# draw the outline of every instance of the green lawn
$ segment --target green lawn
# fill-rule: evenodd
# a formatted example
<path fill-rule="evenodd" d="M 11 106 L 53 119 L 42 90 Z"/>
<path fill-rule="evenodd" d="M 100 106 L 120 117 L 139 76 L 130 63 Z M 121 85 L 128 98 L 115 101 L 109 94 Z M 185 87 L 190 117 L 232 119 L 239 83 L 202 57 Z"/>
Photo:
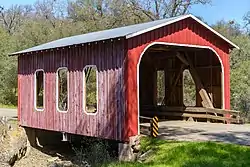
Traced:
<path fill-rule="evenodd" d="M 17 109 L 17 106 L 11 105 L 0 104 L 0 108 L 6 108 L 13 109 Z"/>
<path fill-rule="evenodd" d="M 143 164 L 139 163 L 112 163 L 104 166 L 111 167 L 140 167 L 144 166 L 149 167 L 161 167 L 165 166 L 170 167 L 246 167 L 250 166 L 250 147 L 230 144 L 217 143 L 213 142 L 182 142 L 164 141 L 156 139 L 151 139 L 147 138 L 142 141 L 142 148 L 144 151 L 150 149 L 154 149 L 154 154 L 145 162 Z"/>

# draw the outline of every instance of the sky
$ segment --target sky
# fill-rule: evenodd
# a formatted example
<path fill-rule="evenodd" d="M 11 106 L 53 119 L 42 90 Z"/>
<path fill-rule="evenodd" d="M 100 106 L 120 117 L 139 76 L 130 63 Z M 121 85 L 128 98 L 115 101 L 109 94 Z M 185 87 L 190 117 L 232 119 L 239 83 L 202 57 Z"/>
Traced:
<path fill-rule="evenodd" d="M 204 5 L 197 5 L 192 7 L 190 11 L 193 14 L 197 16 L 201 16 L 209 25 L 214 24 L 218 21 L 223 19 L 226 21 L 233 20 L 241 24 L 242 26 L 244 23 L 242 17 L 248 12 L 246 11 L 250 11 L 250 0 L 212 0 L 212 4 L 210 5 L 202 6 Z M 0 0 L 0 5 L 2 5 L 6 7 L 8 7 L 15 4 L 32 4 L 37 0 Z"/>
<path fill-rule="evenodd" d="M 212 24 L 216 23 L 218 20 L 222 20 L 223 19 L 226 21 L 231 21 L 233 20 L 237 22 L 242 25 L 244 24 L 243 20 L 243 16 L 249 11 L 250 11 L 250 0 L 212 0 L 212 3 L 213 4 L 204 6 L 205 5 L 197 5 L 192 7 L 191 12 L 193 14 L 199 16 L 201 16 L 207 23 Z"/>

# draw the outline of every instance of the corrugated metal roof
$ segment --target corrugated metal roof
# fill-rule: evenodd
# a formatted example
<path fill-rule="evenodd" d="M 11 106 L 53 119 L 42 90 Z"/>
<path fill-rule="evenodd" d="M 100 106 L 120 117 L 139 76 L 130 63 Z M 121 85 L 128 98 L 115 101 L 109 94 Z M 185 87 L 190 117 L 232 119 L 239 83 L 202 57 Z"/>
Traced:
<path fill-rule="evenodd" d="M 37 46 L 18 52 L 12 54 L 19 54 L 23 53 L 36 51 L 49 49 L 79 44 L 92 42 L 99 41 L 116 38 L 122 37 L 126 37 L 126 36 L 143 30 L 152 27 L 168 22 L 177 18 L 178 17 L 174 17 L 172 18 L 166 19 L 149 22 L 140 24 L 133 25 L 117 28 L 101 31 L 78 35 L 64 38 L 47 43 Z"/>
<path fill-rule="evenodd" d="M 192 15 L 184 15 L 182 16 L 174 17 L 166 19 L 159 20 L 145 23 L 132 25 L 118 28 L 95 32 L 79 35 L 63 38 L 37 46 L 17 52 L 10 54 L 11 55 L 16 55 L 24 53 L 37 51 L 44 50 L 61 47 L 74 45 L 81 44 L 98 41 L 122 37 L 131 38 L 149 31 L 159 28 L 178 21 L 191 17 L 192 18 L 204 26 L 227 42 L 234 47 L 239 48 L 238 46 L 234 44 L 223 36 L 201 21 L 197 18 Z"/>

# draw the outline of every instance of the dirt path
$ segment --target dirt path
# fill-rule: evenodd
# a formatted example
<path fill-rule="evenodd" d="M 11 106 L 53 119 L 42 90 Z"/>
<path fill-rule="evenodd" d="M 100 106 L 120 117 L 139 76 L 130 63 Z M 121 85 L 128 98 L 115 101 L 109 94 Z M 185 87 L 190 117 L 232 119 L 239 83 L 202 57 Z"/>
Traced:
<path fill-rule="evenodd" d="M 38 148 L 31 147 L 30 151 L 29 152 L 25 157 L 18 161 L 17 161 L 13 167 L 67 167 L 77 167 L 79 166 L 75 163 L 73 163 L 74 153 L 73 155 L 70 149 L 69 151 L 69 148 L 64 149 L 65 145 L 62 145 L 62 147 L 45 147 L 41 148 L 37 147 Z"/>
<path fill-rule="evenodd" d="M 16 162 L 14 166 L 15 167 L 47 167 L 49 164 L 49 160 L 53 157 L 40 151 L 34 148 L 31 148 L 30 152 L 28 156 L 23 158 L 19 161 Z"/>
<path fill-rule="evenodd" d="M 250 145 L 250 125 L 242 125 L 228 124 L 206 123 L 196 122 L 176 121 L 167 121 L 163 122 L 159 122 L 159 137 L 163 139 L 169 140 L 188 141 L 215 141 L 231 143 L 239 144 L 244 145 Z M 150 125 L 148 124 L 142 124 L 148 126 Z"/>

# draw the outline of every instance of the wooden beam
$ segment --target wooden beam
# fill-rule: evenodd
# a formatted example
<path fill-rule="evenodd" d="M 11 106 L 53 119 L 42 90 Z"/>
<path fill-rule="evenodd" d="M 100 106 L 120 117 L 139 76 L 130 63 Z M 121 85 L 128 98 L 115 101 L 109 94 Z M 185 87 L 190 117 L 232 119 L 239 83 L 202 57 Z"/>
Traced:
<path fill-rule="evenodd" d="M 212 103 L 207 92 L 204 87 L 198 74 L 191 60 L 187 54 L 186 52 L 185 55 L 185 56 L 182 54 L 178 53 L 177 56 L 182 62 L 188 66 L 189 66 L 189 70 L 192 77 L 196 85 L 196 89 L 197 88 L 202 99 L 202 106 L 208 108 L 214 108 Z M 186 56 L 186 58 L 184 57 Z"/>
<path fill-rule="evenodd" d="M 161 47 L 163 48 L 160 47 L 158 48 L 151 48 L 150 51 L 158 51 L 162 52 L 163 51 L 164 52 L 172 50 L 169 48 L 165 48 Z"/>
<path fill-rule="evenodd" d="M 227 118 L 223 116 L 218 116 L 206 114 L 186 113 L 174 112 L 176 113 L 166 112 L 161 112 L 157 111 L 153 112 L 147 111 L 149 112 L 144 112 L 145 115 L 149 116 L 153 115 L 160 116 L 171 116 L 184 117 L 188 118 L 190 117 L 195 118 L 199 118 L 210 119 L 224 121 L 229 121 L 235 123 L 239 123 L 238 119 L 234 118 Z"/>
<path fill-rule="evenodd" d="M 152 116 L 156 115 L 159 116 L 181 116 L 188 117 L 188 116 L 196 118 L 204 118 L 216 120 L 228 121 L 232 121 L 235 123 L 241 123 L 242 121 L 242 119 L 240 117 L 240 112 L 238 111 L 222 109 L 213 108 L 195 107 L 178 107 L 180 106 L 173 107 L 161 106 L 157 107 L 151 106 L 142 106 L 142 113 L 143 115 Z M 228 114 L 230 114 L 230 118 L 224 116 Z"/>
<path fill-rule="evenodd" d="M 223 114 L 227 114 L 229 113 L 230 115 L 239 116 L 240 111 L 230 110 L 224 109 L 212 108 L 196 107 L 189 107 L 175 106 L 171 107 L 167 106 L 160 106 L 156 107 L 152 106 L 142 106 L 142 110 L 148 111 L 157 110 L 163 112 L 189 112 L 206 113 L 212 113 Z"/>
<path fill-rule="evenodd" d="M 218 68 L 222 68 L 219 66 L 199 66 L 195 67 L 197 70 L 200 69 L 207 69 L 214 68 L 212 69 Z M 176 71 L 180 68 L 166 68 L 167 71 Z"/>
<path fill-rule="evenodd" d="M 186 55 L 187 59 L 188 63 L 189 61 L 190 72 L 194 80 L 197 85 L 197 87 L 199 91 L 199 93 L 203 101 L 202 100 L 202 105 L 205 107 L 210 108 L 214 108 L 212 103 L 207 92 L 204 87 L 196 70 L 193 65 L 191 60 L 188 55 Z"/>
<path fill-rule="evenodd" d="M 179 59 L 180 60 L 187 66 L 191 65 L 190 64 L 183 55 L 179 54 L 181 53 L 179 52 L 178 51 L 176 55 Z"/>
<path fill-rule="evenodd" d="M 143 119 L 152 120 L 152 117 L 149 117 L 139 116 L 140 119 Z"/>
<path fill-rule="evenodd" d="M 174 87 L 176 86 L 180 78 L 182 73 L 183 73 L 183 69 L 184 70 L 186 66 L 183 64 L 182 64 L 177 75 L 176 76 L 173 83 L 171 85 L 170 90 L 169 88 L 170 92 L 168 98 L 166 100 L 166 105 L 168 103 L 172 96 Z M 163 105 L 164 103 L 163 102 L 165 102 L 166 94 L 165 96 L 162 103 Z"/>

